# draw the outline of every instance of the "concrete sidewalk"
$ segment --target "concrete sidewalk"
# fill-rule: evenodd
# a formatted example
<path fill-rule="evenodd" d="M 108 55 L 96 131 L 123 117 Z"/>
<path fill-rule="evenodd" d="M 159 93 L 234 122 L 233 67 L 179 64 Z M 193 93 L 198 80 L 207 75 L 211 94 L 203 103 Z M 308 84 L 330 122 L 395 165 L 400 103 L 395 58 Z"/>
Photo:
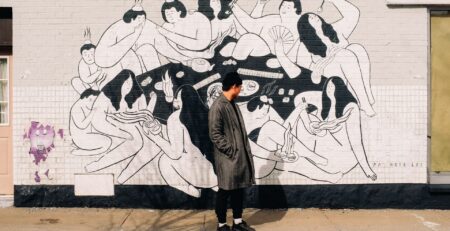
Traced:
<path fill-rule="evenodd" d="M 97 209 L 75 208 L 66 209 L 58 208 L 5 208 L 0 210 L 0 231 L 33 231 L 37 230 L 54 231 L 148 231 L 158 230 L 191 231 L 215 230 L 216 222 L 214 211 L 210 210 L 203 211 L 185 210 L 156 210 L 134 209 Z M 291 230 L 328 231 L 433 231 L 450 230 L 450 211 L 434 210 L 330 210 L 308 209 L 269 210 L 245 209 L 244 219 L 259 231 Z M 231 223 L 231 216 L 228 221 Z"/>

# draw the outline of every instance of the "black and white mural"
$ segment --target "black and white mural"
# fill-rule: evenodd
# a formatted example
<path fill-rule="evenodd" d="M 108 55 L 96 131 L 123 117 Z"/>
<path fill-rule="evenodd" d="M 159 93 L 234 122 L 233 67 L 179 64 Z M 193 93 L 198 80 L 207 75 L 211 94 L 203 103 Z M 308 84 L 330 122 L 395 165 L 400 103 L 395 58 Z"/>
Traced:
<path fill-rule="evenodd" d="M 116 177 L 118 184 L 124 184 L 150 163 L 158 167 L 157 171 L 167 184 L 193 197 L 200 197 L 202 189 L 217 190 L 217 181 L 213 166 L 212 145 L 209 139 L 207 118 L 209 107 L 221 93 L 221 81 L 227 72 L 238 71 L 243 79 L 243 90 L 238 100 L 248 131 L 258 179 L 270 178 L 274 174 L 289 174 L 290 178 L 308 178 L 314 182 L 336 184 L 357 167 L 371 181 L 377 181 L 377 174 L 370 165 L 363 135 L 362 122 L 378 115 L 373 107 L 375 99 L 372 93 L 369 55 L 363 45 L 351 42 L 351 34 L 359 24 L 360 10 L 348 0 L 328 0 L 314 12 L 304 12 L 301 0 L 281 0 L 277 14 L 263 15 L 264 6 L 271 0 L 258 0 L 253 10 L 249 13 L 241 8 L 242 0 L 198 0 L 197 9 L 187 9 L 182 0 L 167 0 L 159 7 L 164 23 L 160 25 L 148 19 L 142 1 L 130 2 L 130 9 L 124 9 L 123 18 L 111 18 L 111 25 L 95 39 L 90 28 L 86 26 L 78 68 L 79 76 L 72 79 L 71 84 L 79 96 L 73 104 L 70 113 L 70 134 L 73 144 L 72 155 L 95 159 L 84 166 L 85 174 L 106 171 L 120 163 L 123 167 Z M 332 22 L 324 20 L 321 14 L 324 6 L 336 8 L 341 18 Z"/>

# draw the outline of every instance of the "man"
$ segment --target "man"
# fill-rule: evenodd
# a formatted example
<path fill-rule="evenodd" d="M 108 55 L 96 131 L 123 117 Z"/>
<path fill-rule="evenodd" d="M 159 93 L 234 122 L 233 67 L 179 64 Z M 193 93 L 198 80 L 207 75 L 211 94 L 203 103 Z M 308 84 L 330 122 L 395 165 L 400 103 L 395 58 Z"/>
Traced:
<path fill-rule="evenodd" d="M 255 177 L 254 166 L 250 146 L 245 128 L 244 121 L 239 108 L 234 101 L 241 91 L 242 80 L 236 72 L 232 72 L 227 74 L 222 82 L 222 87 L 223 93 L 215 101 L 211 107 L 209 113 L 209 136 L 214 145 L 214 156 L 219 189 L 216 200 L 216 214 L 219 222 L 217 230 L 221 231 L 232 230 L 226 223 L 227 199 L 231 196 L 231 203 L 233 211 L 233 230 L 255 230 L 242 221 L 244 189 L 251 186 L 255 183 Z"/>

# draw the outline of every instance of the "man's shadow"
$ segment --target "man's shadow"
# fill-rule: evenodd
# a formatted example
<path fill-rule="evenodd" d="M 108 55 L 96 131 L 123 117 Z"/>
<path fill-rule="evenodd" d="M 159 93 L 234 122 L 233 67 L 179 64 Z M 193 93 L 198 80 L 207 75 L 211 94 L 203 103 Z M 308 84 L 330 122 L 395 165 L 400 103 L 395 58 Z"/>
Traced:
<path fill-rule="evenodd" d="M 282 171 L 275 169 L 283 169 L 283 162 L 278 162 L 275 166 L 276 168 L 266 177 L 270 179 L 270 185 L 258 185 L 252 188 L 252 193 L 254 193 L 255 208 L 259 208 L 260 210 L 253 214 L 247 219 L 250 224 L 255 225 L 259 225 L 267 223 L 275 222 L 281 220 L 285 216 L 287 212 L 288 204 L 285 190 L 279 179 L 280 174 L 281 175 Z M 267 160 L 267 164 L 262 166 L 259 171 L 264 171 L 264 168 L 271 167 L 273 166 L 273 162 L 271 160 Z"/>

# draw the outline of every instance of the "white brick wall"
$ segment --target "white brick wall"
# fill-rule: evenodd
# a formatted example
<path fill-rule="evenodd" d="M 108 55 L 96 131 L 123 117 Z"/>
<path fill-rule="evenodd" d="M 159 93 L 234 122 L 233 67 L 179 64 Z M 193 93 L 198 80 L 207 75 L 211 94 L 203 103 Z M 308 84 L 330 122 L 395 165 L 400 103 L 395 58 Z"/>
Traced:
<path fill-rule="evenodd" d="M 367 1 L 363 0 L 351 0 L 361 11 L 360 23 L 350 40 L 355 43 L 363 44 L 369 53 L 372 65 L 372 85 L 376 100 L 375 108 L 377 115 L 373 118 L 363 120 L 363 132 L 367 155 L 374 170 L 378 175 L 378 180 L 374 183 L 425 183 L 427 179 L 427 132 L 428 20 L 427 10 L 423 8 L 388 8 L 384 0 Z M 23 134 L 33 120 L 53 125 L 56 130 L 61 129 L 68 135 L 69 112 L 72 104 L 78 97 L 70 85 L 70 80 L 78 74 L 77 66 L 80 59 L 79 49 L 84 40 L 82 34 L 86 25 L 91 27 L 93 41 L 97 41 L 106 28 L 121 17 L 135 1 L 121 0 L 103 0 L 95 1 L 83 0 L 43 1 L 21 0 L 7 1 L 1 0 L 0 5 L 12 5 L 14 14 L 14 122 L 14 184 L 19 185 L 37 184 L 34 180 L 34 173 L 37 169 L 28 153 L 29 141 L 23 139 Z M 55 146 L 45 164 L 50 171 L 50 180 L 43 178 L 39 184 L 74 184 L 74 173 L 84 173 L 84 166 L 99 157 L 82 157 L 70 155 L 71 137 L 67 136 L 63 139 L 55 138 Z M 157 169 L 157 165 L 154 161 L 128 181 L 127 184 L 165 184 Z M 262 184 L 280 183 L 285 184 L 316 184 L 316 182 L 288 174 L 283 174 L 276 177 L 268 177 L 258 182 Z M 149 19 L 162 24 L 160 13 L 161 0 L 146 0 L 143 5 Z M 349 184 L 372 183 L 365 176 L 358 166 L 338 183 Z M 327 7 L 322 14 L 327 21 L 332 21 L 340 17 L 332 7 Z M 124 162 L 99 172 L 118 174 L 126 166 Z M 253 7 L 255 0 L 239 0 L 240 5 L 248 11 Z M 304 12 L 314 11 L 318 5 L 304 0 Z M 276 11 L 280 2 L 274 0 L 265 8 Z M 196 0 L 183 0 L 188 8 L 194 8 Z"/>

